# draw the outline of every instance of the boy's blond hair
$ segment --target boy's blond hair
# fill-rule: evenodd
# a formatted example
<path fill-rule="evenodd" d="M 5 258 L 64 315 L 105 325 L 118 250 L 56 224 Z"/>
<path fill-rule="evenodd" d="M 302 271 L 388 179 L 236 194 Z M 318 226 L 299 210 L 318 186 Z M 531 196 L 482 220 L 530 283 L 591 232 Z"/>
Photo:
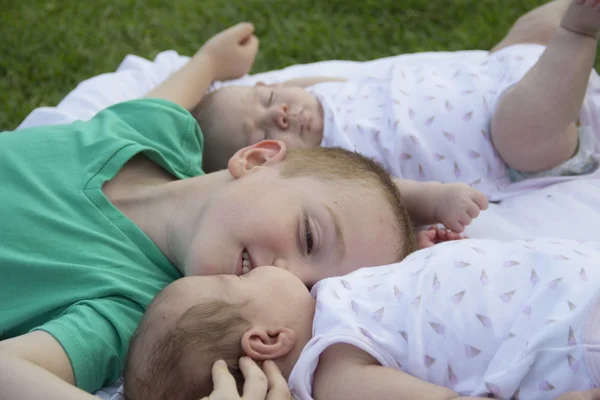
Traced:
<path fill-rule="evenodd" d="M 301 177 L 309 177 L 319 179 L 327 183 L 342 186 L 348 183 L 348 191 L 355 190 L 357 182 L 364 187 L 371 188 L 383 195 L 393 214 L 393 218 L 390 222 L 398 232 L 400 240 L 395 261 L 401 261 L 409 254 L 416 250 L 416 238 L 413 225 L 401 198 L 401 194 L 391 177 L 380 164 L 358 153 L 339 148 L 319 147 L 315 148 L 294 149 L 289 150 L 281 170 L 281 176 L 285 178 Z"/>
<path fill-rule="evenodd" d="M 238 385 L 238 391 L 242 388 L 244 379 L 239 367 L 239 359 L 244 355 L 241 346 L 242 335 L 252 325 L 241 316 L 242 304 L 231 304 L 219 299 L 208 299 L 203 303 L 192 307 L 174 324 L 167 328 L 155 343 L 149 345 L 144 342 L 150 329 L 156 303 L 161 302 L 160 293 L 150 306 L 131 341 L 124 371 L 124 380 L 125 398 L 129 400 L 166 400 L 197 400 L 209 395 L 213 389 L 211 372 L 213 363 L 219 360 L 224 360 Z"/>

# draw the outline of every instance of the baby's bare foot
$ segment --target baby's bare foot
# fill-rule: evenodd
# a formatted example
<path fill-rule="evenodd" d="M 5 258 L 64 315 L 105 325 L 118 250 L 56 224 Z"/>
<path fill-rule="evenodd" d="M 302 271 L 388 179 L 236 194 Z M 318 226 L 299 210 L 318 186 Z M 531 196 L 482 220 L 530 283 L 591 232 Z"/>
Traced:
<path fill-rule="evenodd" d="M 598 39 L 600 35 L 600 0 L 572 0 L 563 17 L 560 25 L 562 28 L 575 33 Z"/>

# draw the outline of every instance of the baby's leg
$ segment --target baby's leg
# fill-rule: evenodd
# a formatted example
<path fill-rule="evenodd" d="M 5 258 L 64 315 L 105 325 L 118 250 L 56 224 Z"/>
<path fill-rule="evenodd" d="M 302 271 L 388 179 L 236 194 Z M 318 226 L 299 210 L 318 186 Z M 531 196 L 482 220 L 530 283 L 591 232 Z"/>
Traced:
<path fill-rule="evenodd" d="M 500 100 L 493 116 L 491 132 L 494 144 L 500 155 L 509 166 L 523 172 L 538 172 L 552 168 L 571 158 L 577 150 L 578 143 L 577 122 L 595 57 L 597 41 L 600 31 L 600 3 L 596 0 L 571 0 L 560 23 L 539 60 L 520 82 L 506 92 Z"/>

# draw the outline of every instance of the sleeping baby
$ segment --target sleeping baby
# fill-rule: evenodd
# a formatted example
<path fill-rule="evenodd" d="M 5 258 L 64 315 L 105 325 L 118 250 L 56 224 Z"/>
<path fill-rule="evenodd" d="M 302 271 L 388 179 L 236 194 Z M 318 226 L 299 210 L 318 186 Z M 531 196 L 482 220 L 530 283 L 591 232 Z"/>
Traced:
<path fill-rule="evenodd" d="M 532 44 L 516 44 L 491 53 L 483 62 L 467 60 L 459 53 L 444 60 L 417 65 L 397 62 L 377 74 L 349 81 L 324 77 L 298 79 L 270 85 L 224 87 L 210 94 L 194 112 L 205 135 L 208 152 L 204 159 L 207 170 L 224 168 L 231 155 L 239 149 L 265 139 L 283 140 L 290 147 L 337 146 L 362 153 L 380 162 L 397 178 L 418 181 L 461 182 L 468 184 L 493 200 L 502 199 L 503 193 L 523 186 L 523 181 L 552 182 L 567 176 L 581 176 L 595 171 L 598 165 L 600 122 L 595 111 L 600 101 L 600 80 L 592 69 L 600 23 L 599 5 L 594 1 L 574 1 L 567 10 L 554 36 L 547 46 Z M 473 197 L 473 192 L 462 194 Z"/>
<path fill-rule="evenodd" d="M 399 264 L 362 269 L 348 275 L 319 281 L 309 292 L 299 279 L 281 268 L 260 267 L 242 276 L 186 277 L 163 289 L 149 308 L 131 344 L 125 372 L 125 391 L 128 399 L 198 399 L 212 392 L 211 364 L 223 358 L 241 386 L 238 360 L 244 355 L 258 361 L 274 360 L 285 376 L 295 399 L 448 399 L 460 397 L 519 399 L 581 399 L 578 393 L 600 385 L 600 307 L 600 243 L 541 239 L 530 241 L 501 242 L 486 240 L 467 240 L 445 243 L 412 254 Z"/>

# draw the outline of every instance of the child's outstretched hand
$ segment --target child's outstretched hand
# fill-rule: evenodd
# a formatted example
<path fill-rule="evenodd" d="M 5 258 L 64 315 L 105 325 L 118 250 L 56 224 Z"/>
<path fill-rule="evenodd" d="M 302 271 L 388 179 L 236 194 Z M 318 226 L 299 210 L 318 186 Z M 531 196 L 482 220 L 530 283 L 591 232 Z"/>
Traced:
<path fill-rule="evenodd" d="M 434 221 L 441 223 L 447 228 L 455 232 L 462 232 L 471 221 L 479 215 L 480 211 L 488 208 L 488 200 L 482 193 L 466 184 L 462 183 L 446 183 L 441 185 L 436 196 L 433 215 Z"/>
<path fill-rule="evenodd" d="M 208 58 L 212 66 L 213 80 L 226 80 L 238 78 L 250 72 L 258 50 L 259 44 L 259 40 L 254 34 L 254 25 L 250 23 L 244 22 L 233 26 L 217 34 L 208 40 L 201 48 L 198 52 Z"/>

